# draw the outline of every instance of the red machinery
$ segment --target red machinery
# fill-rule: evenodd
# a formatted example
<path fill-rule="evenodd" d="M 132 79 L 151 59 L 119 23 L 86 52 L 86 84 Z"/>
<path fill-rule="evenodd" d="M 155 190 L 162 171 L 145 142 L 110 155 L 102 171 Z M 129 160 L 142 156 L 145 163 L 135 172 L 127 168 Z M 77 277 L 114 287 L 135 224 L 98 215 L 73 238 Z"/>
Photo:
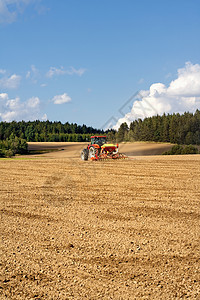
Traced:
<path fill-rule="evenodd" d="M 111 144 L 107 144 L 106 137 L 107 136 L 91 136 L 91 144 L 88 145 L 87 148 L 82 150 L 81 155 L 81 159 L 84 160 L 88 160 L 88 157 L 89 159 L 97 161 L 97 160 L 112 159 L 124 159 L 128 157 L 118 152 L 118 143 L 117 145 Z"/>

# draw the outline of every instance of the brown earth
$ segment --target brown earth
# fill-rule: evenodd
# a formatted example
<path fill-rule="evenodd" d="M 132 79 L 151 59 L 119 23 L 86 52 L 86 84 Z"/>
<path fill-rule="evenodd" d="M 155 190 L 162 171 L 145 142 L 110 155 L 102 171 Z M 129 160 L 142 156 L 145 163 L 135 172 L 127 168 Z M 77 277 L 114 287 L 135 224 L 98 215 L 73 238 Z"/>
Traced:
<path fill-rule="evenodd" d="M 173 145 L 171 144 L 165 143 L 143 142 L 136 142 L 134 143 L 123 143 L 119 145 L 120 152 L 127 154 L 125 155 L 134 156 L 159 155 L 166 151 L 167 151 L 171 149 Z M 29 150 L 47 150 L 51 149 L 56 150 L 56 149 L 60 150 L 64 150 L 66 151 L 65 155 L 63 154 L 62 153 L 62 157 L 66 155 L 67 156 L 77 156 L 82 149 L 87 146 L 88 143 L 78 143 L 70 142 L 72 143 L 66 142 L 68 143 L 60 142 L 46 142 L 42 143 L 38 142 L 30 142 L 28 144 L 29 146 Z"/>
<path fill-rule="evenodd" d="M 199 299 L 200 293 L 199 269 L 200 265 L 200 223 L 200 155 L 174 156 L 138 156 L 129 160 L 90 162 L 80 161 L 79 154 L 82 145 L 69 146 L 62 151 L 24 158 L 0 160 L 1 248 L 1 271 L 0 299 L 7 299 Z"/>

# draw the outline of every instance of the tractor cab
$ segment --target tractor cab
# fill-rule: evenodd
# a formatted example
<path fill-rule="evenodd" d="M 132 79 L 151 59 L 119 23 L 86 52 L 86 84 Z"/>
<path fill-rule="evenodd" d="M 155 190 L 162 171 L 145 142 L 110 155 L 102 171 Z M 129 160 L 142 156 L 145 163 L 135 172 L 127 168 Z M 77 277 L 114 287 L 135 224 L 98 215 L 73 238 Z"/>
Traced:
<path fill-rule="evenodd" d="M 106 143 L 107 141 L 106 140 L 106 136 L 91 136 L 91 145 L 95 145 L 94 144 L 101 146 L 100 147 Z"/>

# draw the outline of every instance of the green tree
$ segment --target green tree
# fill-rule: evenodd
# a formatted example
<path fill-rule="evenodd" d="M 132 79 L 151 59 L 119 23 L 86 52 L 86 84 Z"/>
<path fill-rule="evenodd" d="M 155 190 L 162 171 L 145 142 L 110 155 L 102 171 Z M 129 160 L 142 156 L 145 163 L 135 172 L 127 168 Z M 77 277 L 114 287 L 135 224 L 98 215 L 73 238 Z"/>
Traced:
<path fill-rule="evenodd" d="M 121 124 L 118 131 L 117 136 L 117 142 L 121 142 L 124 141 L 125 137 L 129 130 L 129 128 L 126 122 L 125 122 Z"/>

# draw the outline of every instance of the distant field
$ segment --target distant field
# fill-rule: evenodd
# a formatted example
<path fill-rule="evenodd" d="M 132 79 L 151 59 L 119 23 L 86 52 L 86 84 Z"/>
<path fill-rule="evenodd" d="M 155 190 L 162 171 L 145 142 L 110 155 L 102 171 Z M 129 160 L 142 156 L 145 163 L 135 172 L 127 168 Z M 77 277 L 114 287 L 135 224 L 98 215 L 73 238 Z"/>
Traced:
<path fill-rule="evenodd" d="M 70 143 L 54 144 L 29 143 L 30 150 L 46 147 L 65 150 L 32 156 L 22 160 L 10 159 L 0 161 L 1 256 L 0 281 L 0 299 L 120 299 L 199 299 L 200 293 L 199 271 L 200 265 L 200 203 L 200 155 L 172 156 L 151 155 L 154 150 L 158 155 L 171 145 L 164 144 L 140 143 L 120 145 L 121 151 L 132 155 L 130 160 L 92 162 L 81 161 L 79 154 L 84 144 Z M 143 154 L 151 156 L 138 156 L 139 153 Z"/>
<path fill-rule="evenodd" d="M 171 144 L 163 143 L 158 143 L 136 142 L 134 143 L 123 143 L 119 145 L 119 148 L 120 152 L 124 153 L 131 156 L 155 155 L 159 155 L 166 151 L 170 150 L 172 146 Z M 46 142 L 40 143 L 34 142 L 30 142 L 28 143 L 29 147 L 29 150 L 34 150 L 55 149 L 61 149 L 65 150 L 66 154 L 67 157 L 69 153 L 71 156 L 72 154 L 73 153 L 79 155 L 79 153 L 83 148 L 87 146 L 88 143 L 65 143 L 59 142 L 55 143 L 51 142 Z M 61 156 L 65 156 L 64 152 L 63 154 L 62 152 Z"/>

